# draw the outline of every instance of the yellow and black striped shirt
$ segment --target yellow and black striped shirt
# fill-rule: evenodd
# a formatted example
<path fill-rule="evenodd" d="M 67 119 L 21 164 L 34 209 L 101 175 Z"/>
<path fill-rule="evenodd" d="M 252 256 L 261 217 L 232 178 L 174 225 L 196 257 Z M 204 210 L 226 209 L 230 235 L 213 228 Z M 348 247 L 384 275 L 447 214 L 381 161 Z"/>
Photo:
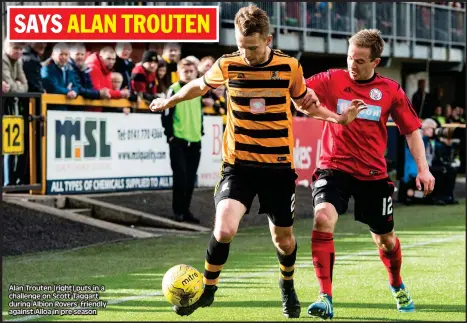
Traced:
<path fill-rule="evenodd" d="M 267 62 L 252 67 L 246 63 L 239 52 L 222 56 L 204 76 L 204 81 L 210 88 L 215 88 L 222 84 L 227 85 L 227 123 L 223 140 L 223 159 L 227 164 L 275 168 L 294 169 L 293 156 L 293 149 L 294 145 L 292 129 L 291 98 L 296 99 L 302 98 L 307 91 L 302 68 L 298 60 L 285 54 L 278 50 L 271 50 L 271 54 Z"/>

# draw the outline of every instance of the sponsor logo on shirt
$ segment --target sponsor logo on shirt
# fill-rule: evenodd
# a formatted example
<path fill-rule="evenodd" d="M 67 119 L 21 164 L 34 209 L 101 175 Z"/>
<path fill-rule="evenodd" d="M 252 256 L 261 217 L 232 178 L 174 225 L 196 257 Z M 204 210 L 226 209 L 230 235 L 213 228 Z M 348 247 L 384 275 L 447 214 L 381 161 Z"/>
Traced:
<path fill-rule="evenodd" d="M 374 121 L 379 121 L 381 117 L 382 108 L 379 106 L 371 105 L 367 104 L 367 109 L 360 112 L 357 116 L 358 119 L 362 119 Z M 351 104 L 351 101 L 342 99 L 338 99 L 337 108 L 337 113 L 340 114 Z"/>
<path fill-rule="evenodd" d="M 251 99 L 250 102 L 250 109 L 252 113 L 265 113 L 266 111 L 265 99 L 263 98 L 257 98 L 255 99 Z"/>

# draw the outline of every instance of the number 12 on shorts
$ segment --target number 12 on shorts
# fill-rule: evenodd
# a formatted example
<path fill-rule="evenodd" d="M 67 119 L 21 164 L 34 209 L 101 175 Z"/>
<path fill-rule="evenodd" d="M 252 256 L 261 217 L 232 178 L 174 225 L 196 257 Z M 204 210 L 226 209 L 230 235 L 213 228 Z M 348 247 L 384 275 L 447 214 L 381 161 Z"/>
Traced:
<path fill-rule="evenodd" d="M 393 213 L 393 210 L 392 197 L 390 196 L 391 197 L 383 198 L 383 206 L 382 215 L 384 216 L 389 215 Z"/>

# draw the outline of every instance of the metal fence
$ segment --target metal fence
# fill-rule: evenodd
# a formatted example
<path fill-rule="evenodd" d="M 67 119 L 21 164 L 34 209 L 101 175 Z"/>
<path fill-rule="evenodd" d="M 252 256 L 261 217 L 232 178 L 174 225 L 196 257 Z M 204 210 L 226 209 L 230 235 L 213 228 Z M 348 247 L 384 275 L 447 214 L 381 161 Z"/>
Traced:
<path fill-rule="evenodd" d="M 314 34 L 319 34 L 331 37 L 348 36 L 363 28 L 379 28 L 385 39 L 402 42 L 413 42 L 450 47 L 465 48 L 465 41 L 466 9 L 462 7 L 461 2 L 449 2 L 449 5 L 439 5 L 431 3 L 414 2 L 325 2 L 183 2 L 43 2 L 2 2 L 3 39 L 6 34 L 6 8 L 10 5 L 103 5 L 107 6 L 138 5 L 148 6 L 167 5 L 181 6 L 196 5 L 215 5 L 220 6 L 220 14 L 222 26 L 227 27 L 233 24 L 235 15 L 238 9 L 251 3 L 256 4 L 267 12 L 270 17 L 273 33 L 282 33 L 297 32 L 305 35 Z"/>
<path fill-rule="evenodd" d="M 465 8 L 457 7 L 438 5 L 430 3 L 390 2 L 339 2 L 317 2 L 311 3 L 303 2 L 275 3 L 257 2 L 256 4 L 267 12 L 271 18 L 271 23 L 275 31 L 284 32 L 294 31 L 309 34 L 319 34 L 333 36 L 341 35 L 348 36 L 364 28 L 376 28 L 380 30 L 385 38 L 391 40 L 405 42 L 409 41 L 465 48 L 465 27 L 466 21 Z M 240 7 L 250 4 L 248 2 L 230 2 L 226 3 L 219 3 L 221 11 L 221 23 L 233 23 L 234 16 Z"/>

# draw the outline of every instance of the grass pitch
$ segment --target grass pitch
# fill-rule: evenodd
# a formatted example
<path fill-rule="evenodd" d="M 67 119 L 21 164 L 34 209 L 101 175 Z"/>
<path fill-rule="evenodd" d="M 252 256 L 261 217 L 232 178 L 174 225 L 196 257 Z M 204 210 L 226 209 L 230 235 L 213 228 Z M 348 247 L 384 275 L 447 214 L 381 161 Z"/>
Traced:
<path fill-rule="evenodd" d="M 232 243 L 228 261 L 222 272 L 216 299 L 212 307 L 199 309 L 190 317 L 178 317 L 161 293 L 161 281 L 166 270 L 176 264 L 187 263 L 203 271 L 205 250 L 210 234 L 189 235 L 184 237 L 163 237 L 119 242 L 63 252 L 52 252 L 3 258 L 3 292 L 2 296 L 3 320 L 26 321 L 256 321 L 283 321 L 280 294 L 277 284 L 279 273 L 278 264 L 267 226 L 241 230 Z M 465 199 L 458 206 L 395 206 L 395 226 L 402 245 L 403 258 L 402 277 L 416 305 L 416 313 L 398 313 L 388 287 L 387 274 L 366 226 L 354 221 L 351 215 L 341 216 L 338 222 L 335 237 L 336 257 L 333 294 L 335 321 L 466 321 L 466 296 Z M 11 284 L 68 284 L 105 286 L 105 291 L 99 293 L 100 300 L 108 302 L 106 308 L 96 308 L 97 315 L 16 315 L 8 315 L 10 298 L 8 288 Z M 297 220 L 294 229 L 298 244 L 295 284 L 302 306 L 301 321 L 320 321 L 307 316 L 306 309 L 317 297 L 318 285 L 311 262 L 310 234 L 312 227 L 311 219 Z"/>

